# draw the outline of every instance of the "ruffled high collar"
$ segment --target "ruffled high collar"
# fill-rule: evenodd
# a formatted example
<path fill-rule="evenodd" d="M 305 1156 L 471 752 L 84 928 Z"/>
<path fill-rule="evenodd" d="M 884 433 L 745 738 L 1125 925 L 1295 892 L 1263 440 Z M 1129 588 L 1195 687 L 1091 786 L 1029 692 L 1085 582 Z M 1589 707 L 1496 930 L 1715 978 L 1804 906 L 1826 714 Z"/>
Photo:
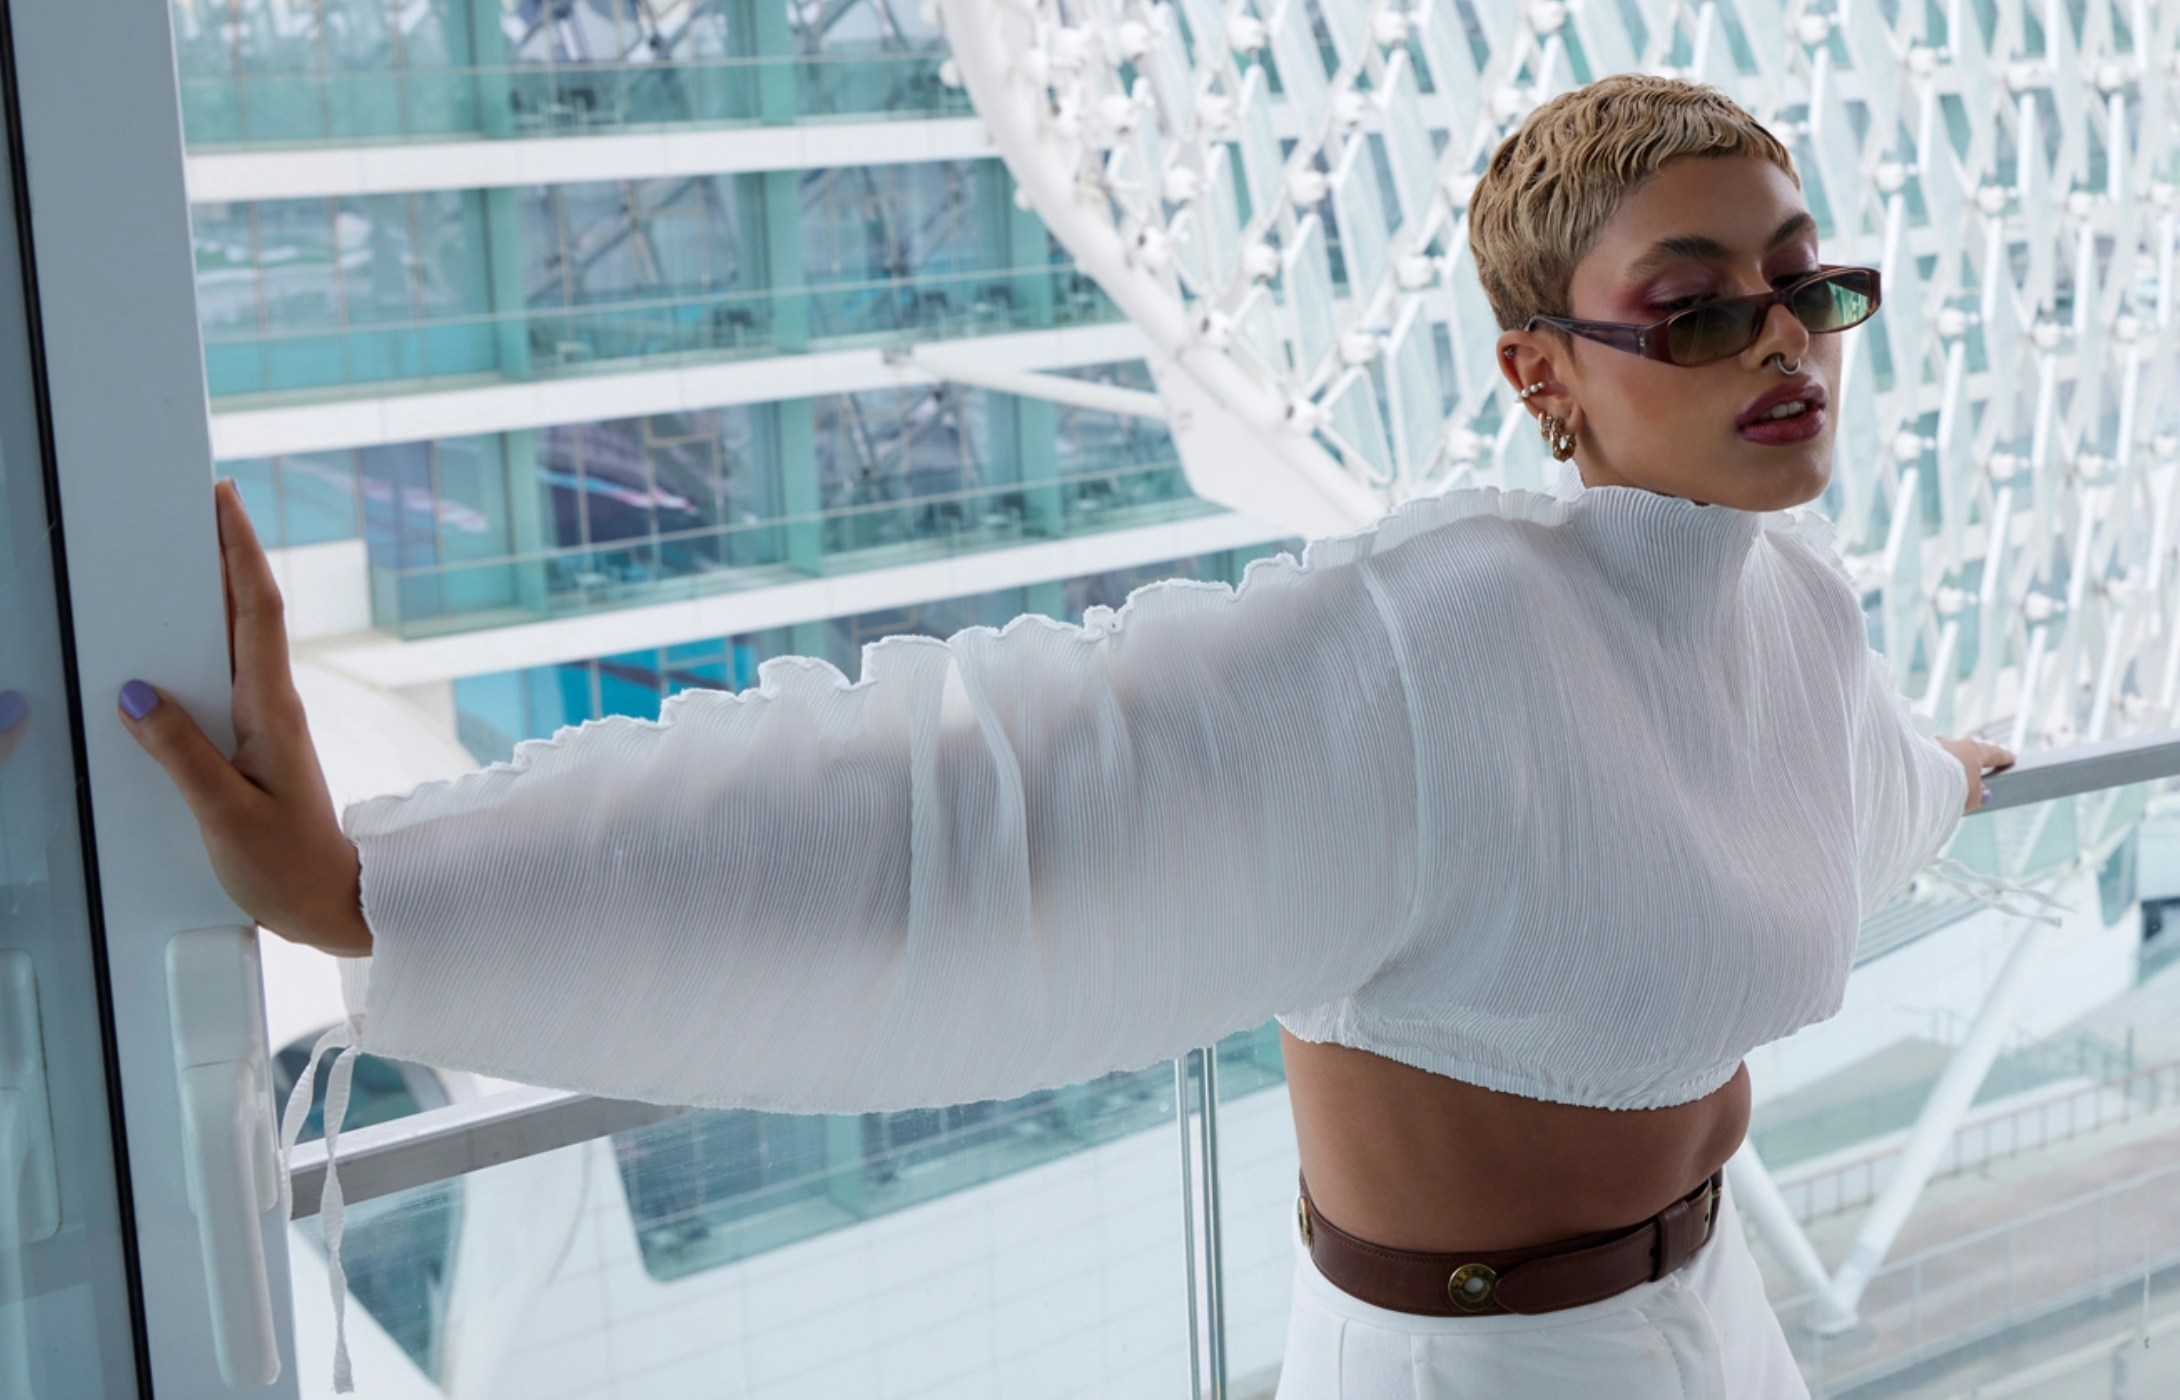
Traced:
<path fill-rule="evenodd" d="M 1635 487 L 1583 487 L 1567 501 L 1567 525 L 1604 574 L 1627 595 L 1651 600 L 1663 609 L 1680 610 L 1719 601 L 1737 591 L 1742 572 L 1767 517 L 1760 514 L 1696 502 Z"/>

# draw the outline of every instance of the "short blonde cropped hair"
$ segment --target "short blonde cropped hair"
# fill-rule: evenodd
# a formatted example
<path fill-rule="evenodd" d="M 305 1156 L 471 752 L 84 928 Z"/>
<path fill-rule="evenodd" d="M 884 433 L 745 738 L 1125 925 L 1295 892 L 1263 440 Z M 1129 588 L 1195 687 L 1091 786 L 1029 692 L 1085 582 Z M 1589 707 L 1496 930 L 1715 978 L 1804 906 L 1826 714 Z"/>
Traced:
<path fill-rule="evenodd" d="M 1575 267 L 1629 192 L 1672 160 L 1693 157 L 1752 157 L 1771 161 L 1799 184 L 1789 153 L 1777 138 L 1723 93 L 1707 85 L 1641 74 L 1618 74 L 1559 95 L 1533 111 L 1493 155 L 1469 204 L 1469 240 L 1482 284 L 1502 329 L 1521 329 L 1534 315 L 1570 315 L 1570 286 Z"/>

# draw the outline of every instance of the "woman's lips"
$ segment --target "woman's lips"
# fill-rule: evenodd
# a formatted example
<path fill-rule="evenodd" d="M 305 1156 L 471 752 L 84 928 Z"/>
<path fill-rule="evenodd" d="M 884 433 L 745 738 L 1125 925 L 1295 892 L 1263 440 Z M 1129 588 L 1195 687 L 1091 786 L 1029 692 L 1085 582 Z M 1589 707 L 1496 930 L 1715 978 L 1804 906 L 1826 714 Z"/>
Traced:
<path fill-rule="evenodd" d="M 1800 415 L 1783 419 L 1759 419 L 1737 428 L 1738 434 L 1745 440 L 1762 445 L 1789 445 L 1807 441 L 1821 434 L 1827 422 L 1825 408 L 1812 406 Z"/>

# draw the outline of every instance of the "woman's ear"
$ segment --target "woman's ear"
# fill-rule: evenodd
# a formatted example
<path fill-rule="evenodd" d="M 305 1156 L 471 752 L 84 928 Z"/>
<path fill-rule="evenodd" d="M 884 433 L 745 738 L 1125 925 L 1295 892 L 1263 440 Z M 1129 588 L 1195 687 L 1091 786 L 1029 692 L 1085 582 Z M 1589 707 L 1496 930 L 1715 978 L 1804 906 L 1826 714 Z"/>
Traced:
<path fill-rule="evenodd" d="M 1496 345 L 1498 366 L 1503 376 L 1513 388 L 1517 406 L 1535 415 L 1551 414 L 1575 426 L 1579 421 L 1579 412 L 1566 388 L 1558 379 L 1552 359 L 1538 336 L 1525 331 L 1507 331 L 1500 336 Z"/>

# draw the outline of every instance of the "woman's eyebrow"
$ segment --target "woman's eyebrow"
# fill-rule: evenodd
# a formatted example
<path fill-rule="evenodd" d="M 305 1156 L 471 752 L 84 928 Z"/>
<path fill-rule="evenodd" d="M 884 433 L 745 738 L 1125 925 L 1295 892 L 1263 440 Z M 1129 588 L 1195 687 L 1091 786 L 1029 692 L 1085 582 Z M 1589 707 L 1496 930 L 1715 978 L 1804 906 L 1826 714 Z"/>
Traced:
<path fill-rule="evenodd" d="M 1640 279 L 1677 260 L 1688 259 L 1723 261 L 1733 257 L 1735 251 L 1709 236 L 1689 234 L 1669 236 L 1653 244 L 1629 269 L 1629 276 Z M 1816 232 L 1816 224 L 1810 212 L 1800 210 L 1784 221 L 1767 240 L 1764 251 L 1770 251 L 1797 237 Z"/>

